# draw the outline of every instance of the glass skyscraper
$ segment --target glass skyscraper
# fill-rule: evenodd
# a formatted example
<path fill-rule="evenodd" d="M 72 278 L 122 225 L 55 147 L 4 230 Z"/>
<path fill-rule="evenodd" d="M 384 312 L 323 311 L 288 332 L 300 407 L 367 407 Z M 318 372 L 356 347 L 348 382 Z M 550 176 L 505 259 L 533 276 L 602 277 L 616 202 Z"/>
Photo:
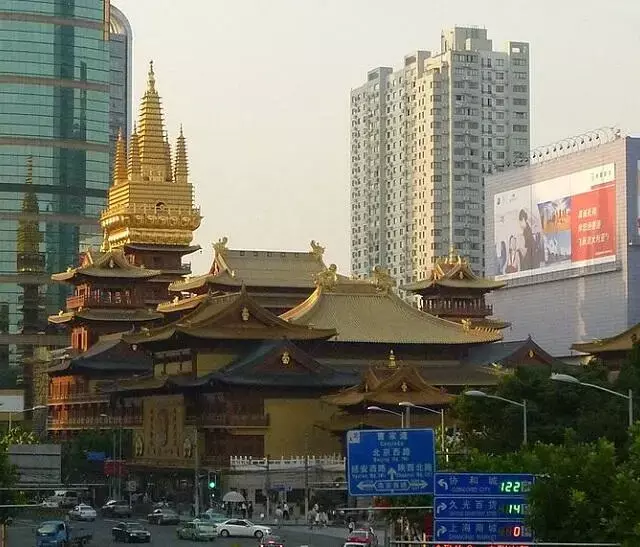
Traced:
<path fill-rule="evenodd" d="M 114 86 L 115 73 L 111 61 L 112 45 L 110 39 L 113 27 L 129 29 L 120 11 L 111 21 L 109 0 L 1 0 L 0 5 L 0 348 L 0 365 L 17 364 L 32 345 L 65 345 L 67 339 L 48 331 L 46 316 L 64 308 L 68 288 L 50 282 L 50 275 L 77 264 L 79 253 L 90 247 L 98 248 L 102 240 L 97 218 L 105 205 L 110 179 L 110 136 L 113 131 L 110 117 L 111 111 L 128 116 L 128 98 L 130 85 L 129 66 L 120 71 L 119 85 Z M 129 33 L 120 50 L 125 56 L 116 65 L 129 64 L 131 47 Z M 120 90 L 118 97 L 110 98 L 113 89 Z"/>

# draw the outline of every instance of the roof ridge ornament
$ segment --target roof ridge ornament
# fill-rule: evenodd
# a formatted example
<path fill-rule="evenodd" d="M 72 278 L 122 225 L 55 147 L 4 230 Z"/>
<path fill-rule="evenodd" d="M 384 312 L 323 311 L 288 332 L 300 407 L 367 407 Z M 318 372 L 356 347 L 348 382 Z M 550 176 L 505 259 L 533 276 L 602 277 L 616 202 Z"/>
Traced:
<path fill-rule="evenodd" d="M 325 247 L 321 246 L 320 243 L 314 240 L 311 240 L 310 245 L 312 250 L 312 254 L 319 260 L 322 260 L 325 251 Z"/>
<path fill-rule="evenodd" d="M 228 249 L 227 245 L 228 241 L 228 236 L 223 236 L 225 237 L 220 238 L 217 242 L 213 243 L 213 248 L 216 254 L 217 255 L 224 256 L 229 249 Z"/>
<path fill-rule="evenodd" d="M 387 269 L 383 268 L 380 266 L 375 266 L 373 269 L 371 281 L 375 286 L 378 291 L 383 292 L 387 292 L 393 288 L 396 284 L 396 280 L 389 274 Z"/>
<path fill-rule="evenodd" d="M 394 351 L 395 350 L 391 349 L 389 354 L 388 367 L 389 369 L 393 370 L 397 369 L 396 357 L 395 356 Z"/>
<path fill-rule="evenodd" d="M 332 290 L 336 285 L 338 280 L 337 269 L 336 264 L 331 264 L 324 270 L 314 275 L 314 280 L 317 286 L 326 290 Z"/>

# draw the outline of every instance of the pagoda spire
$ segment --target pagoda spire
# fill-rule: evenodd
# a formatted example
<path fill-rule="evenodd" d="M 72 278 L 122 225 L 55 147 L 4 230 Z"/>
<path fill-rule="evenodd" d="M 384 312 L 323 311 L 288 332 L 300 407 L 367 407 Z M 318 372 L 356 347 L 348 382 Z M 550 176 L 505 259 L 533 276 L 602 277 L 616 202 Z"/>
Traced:
<path fill-rule="evenodd" d="M 22 272 L 27 271 L 42 271 L 39 249 L 39 245 L 42 240 L 42 234 L 39 228 L 39 223 L 36 218 L 20 218 L 18 222 L 17 240 L 16 244 L 17 254 L 17 269 Z M 30 155 L 27 160 L 27 171 L 25 181 L 26 188 L 25 188 L 21 211 L 23 214 L 32 215 L 37 215 L 39 212 L 39 207 L 36 195 L 33 189 L 33 160 Z"/>
<path fill-rule="evenodd" d="M 170 160 L 167 156 L 167 150 L 165 144 L 165 133 L 161 101 L 157 91 L 153 62 L 151 62 L 149 71 L 147 88 L 141 103 L 139 122 L 139 142 L 141 175 L 144 181 L 157 182 L 163 182 L 167 180 L 168 174 L 166 173 L 167 165 Z"/>
<path fill-rule="evenodd" d="M 176 147 L 176 155 L 174 175 L 174 181 L 177 183 L 188 183 L 188 161 L 185 136 L 184 138 L 182 125 L 181 124 L 179 138 L 178 136 Z"/>
<path fill-rule="evenodd" d="M 113 184 L 119 184 L 127 181 L 127 176 L 128 172 L 127 167 L 127 154 L 125 142 L 123 136 L 121 128 L 118 133 L 114 163 L 114 177 Z"/>
<path fill-rule="evenodd" d="M 166 182 L 173 182 L 173 174 L 171 152 L 171 147 L 169 142 L 168 133 L 165 132 L 165 150 L 166 172 Z"/>
<path fill-rule="evenodd" d="M 130 178 L 134 178 L 141 174 L 140 160 L 139 141 L 139 137 L 137 131 L 137 126 L 134 124 L 133 132 L 130 139 L 130 143 L 128 159 L 128 174 Z"/>

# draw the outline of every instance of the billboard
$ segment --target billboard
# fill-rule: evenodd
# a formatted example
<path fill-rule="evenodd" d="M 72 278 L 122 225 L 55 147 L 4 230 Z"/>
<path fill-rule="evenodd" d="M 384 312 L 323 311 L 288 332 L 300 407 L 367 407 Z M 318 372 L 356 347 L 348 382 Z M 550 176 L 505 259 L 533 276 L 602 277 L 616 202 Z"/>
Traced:
<path fill-rule="evenodd" d="M 8 449 L 9 462 L 16 467 L 18 475 L 18 486 L 39 485 L 57 485 L 61 484 L 61 445 L 51 444 L 35 444 L 33 445 L 10 445 Z"/>
<path fill-rule="evenodd" d="M 616 208 L 615 163 L 600 166 L 494 195 L 494 237 L 496 258 L 494 276 L 498 279 L 509 279 L 615 261 L 616 245 Z"/>

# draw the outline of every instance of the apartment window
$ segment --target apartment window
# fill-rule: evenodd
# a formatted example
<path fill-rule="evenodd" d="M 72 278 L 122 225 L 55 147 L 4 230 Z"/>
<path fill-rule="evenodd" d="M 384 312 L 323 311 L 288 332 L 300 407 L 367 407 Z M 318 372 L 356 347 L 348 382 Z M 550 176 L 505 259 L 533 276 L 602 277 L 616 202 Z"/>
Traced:
<path fill-rule="evenodd" d="M 514 124 L 513 127 L 513 132 L 527 132 L 528 130 L 528 126 L 526 125 Z"/>
<path fill-rule="evenodd" d="M 527 59 L 517 58 L 513 58 L 512 61 L 512 65 L 515 66 L 527 66 Z"/>
<path fill-rule="evenodd" d="M 526 98 L 514 98 L 513 101 L 513 105 L 518 106 L 526 106 L 528 101 L 527 100 Z"/>
<path fill-rule="evenodd" d="M 500 58 L 495 60 L 495 66 L 500 67 L 504 66 L 505 62 L 504 63 L 504 59 Z"/>
<path fill-rule="evenodd" d="M 503 93 L 504 91 L 504 86 L 502 85 L 496 85 L 495 87 L 495 91 L 498 93 Z"/>
<path fill-rule="evenodd" d="M 528 117 L 526 112 L 515 112 L 513 116 L 517 119 L 527 119 Z"/>
<path fill-rule="evenodd" d="M 513 92 L 518 93 L 525 93 L 529 90 L 528 89 L 526 85 L 513 85 L 512 90 L 513 88 Z"/>
<path fill-rule="evenodd" d="M 496 72 L 495 75 L 496 80 L 504 80 L 504 72 Z"/>
<path fill-rule="evenodd" d="M 528 77 L 528 73 L 526 72 L 519 72 L 517 71 L 513 73 L 515 81 L 516 80 L 526 80 Z"/>

